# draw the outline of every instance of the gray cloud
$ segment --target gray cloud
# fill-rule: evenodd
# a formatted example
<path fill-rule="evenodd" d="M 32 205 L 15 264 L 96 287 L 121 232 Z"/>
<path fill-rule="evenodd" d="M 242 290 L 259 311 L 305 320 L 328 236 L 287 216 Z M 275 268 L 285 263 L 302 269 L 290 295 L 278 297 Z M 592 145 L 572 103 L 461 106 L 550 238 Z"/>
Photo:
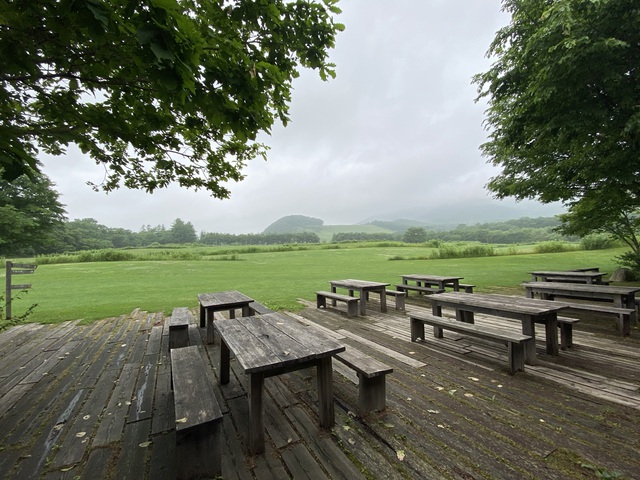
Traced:
<path fill-rule="evenodd" d="M 470 77 L 488 68 L 490 61 L 484 55 L 497 30 L 508 22 L 499 0 L 344 0 L 340 6 L 344 13 L 337 19 L 348 27 L 339 37 L 331 58 L 337 65 L 337 79 L 322 83 L 315 72 L 303 72 L 294 84 L 289 127 L 275 126 L 272 133 L 260 139 L 271 146 L 268 161 L 256 160 L 246 167 L 247 179 L 231 186 L 232 198 L 218 201 L 203 193 L 172 188 L 152 194 L 123 190 L 107 194 L 94 192 L 84 183 L 88 180 L 100 182 L 104 172 L 74 149 L 65 158 L 43 158 L 46 172 L 54 181 L 71 218 L 93 218 L 108 226 L 138 230 L 143 225 L 169 225 L 177 218 L 192 222 L 197 230 L 234 233 L 259 232 L 283 215 L 299 214 L 322 218 L 326 224 L 349 224 L 368 219 L 416 218 L 455 222 L 483 221 L 474 209 L 467 219 L 457 205 L 463 201 L 485 210 L 488 218 L 553 215 L 561 211 L 557 205 L 543 206 L 533 202 L 494 201 L 483 187 L 497 171 L 481 157 L 479 147 L 487 138 L 482 126 L 484 105 L 473 103 L 477 93 Z"/>

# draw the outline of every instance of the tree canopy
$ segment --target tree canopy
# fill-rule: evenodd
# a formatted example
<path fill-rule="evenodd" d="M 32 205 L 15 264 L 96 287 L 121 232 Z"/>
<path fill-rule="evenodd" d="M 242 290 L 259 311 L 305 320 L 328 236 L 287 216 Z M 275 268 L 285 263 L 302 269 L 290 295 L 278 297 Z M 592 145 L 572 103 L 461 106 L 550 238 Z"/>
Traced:
<path fill-rule="evenodd" d="M 489 100 L 486 123 L 490 131 L 488 142 L 483 145 L 483 152 L 493 164 L 502 167 L 502 173 L 490 180 L 489 187 L 498 197 L 537 198 L 545 202 L 574 200 L 594 189 L 623 188 L 635 198 L 640 191 L 640 92 L 640 4 L 635 0 L 503 0 L 504 9 L 513 15 L 510 24 L 498 31 L 488 53 L 498 59 L 488 71 L 475 77 L 480 89 L 480 98 L 485 97 Z"/>
<path fill-rule="evenodd" d="M 59 194 L 55 191 L 49 178 L 42 174 L 36 174 L 33 179 L 23 175 L 11 182 L 0 180 L 0 256 L 17 255 L 30 255 L 44 251 L 54 249 L 59 240 L 61 228 L 66 218 L 66 213 L 64 207 L 59 200 Z"/>
<path fill-rule="evenodd" d="M 0 143 L 0 165 L 3 179 L 12 180 L 39 170 L 38 152 L 61 156 L 72 143 L 105 168 L 105 180 L 94 187 L 109 191 L 123 186 L 153 191 L 174 182 L 186 187 L 207 189 L 214 197 L 223 198 L 230 194 L 223 182 L 243 179 L 242 168 L 249 159 L 266 156 L 267 146 L 256 142 L 258 132 L 269 132 L 276 119 L 286 124 L 293 79 L 299 75 L 299 67 L 317 69 L 322 80 L 335 76 L 334 67 L 327 55 L 343 25 L 333 22 L 338 0 L 273 0 L 265 1 L 243 0 L 0 0 Z"/>
<path fill-rule="evenodd" d="M 487 54 L 498 58 L 489 70 L 473 78 L 479 87 L 479 97 L 489 100 L 486 122 L 490 138 L 481 148 L 490 162 L 502 168 L 501 173 L 489 181 L 488 188 L 498 197 L 535 198 L 543 202 L 563 201 L 571 207 L 585 198 L 616 190 L 615 201 L 609 203 L 618 211 L 622 206 L 637 208 L 640 203 L 640 86 L 638 71 L 640 64 L 640 4 L 635 0 L 503 0 L 503 8 L 512 15 L 510 24 L 498 31 Z"/>

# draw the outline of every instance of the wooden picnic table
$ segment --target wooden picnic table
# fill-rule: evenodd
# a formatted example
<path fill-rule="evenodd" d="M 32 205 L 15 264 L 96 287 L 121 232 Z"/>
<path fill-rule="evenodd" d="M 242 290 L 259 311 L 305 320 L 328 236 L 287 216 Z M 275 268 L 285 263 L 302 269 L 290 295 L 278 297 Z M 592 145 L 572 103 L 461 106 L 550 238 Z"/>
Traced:
<path fill-rule="evenodd" d="M 247 316 L 251 315 L 251 310 L 248 305 L 254 300 L 236 290 L 228 291 L 198 294 L 197 296 L 200 306 L 200 328 L 207 326 L 207 341 L 210 345 L 214 343 L 214 335 L 213 322 L 214 312 L 221 311 L 229 311 L 229 318 L 235 318 L 235 309 L 242 309 L 242 316 Z"/>
<path fill-rule="evenodd" d="M 566 282 L 588 284 L 602 284 L 603 280 L 602 277 L 607 273 L 591 270 L 586 271 L 538 271 L 530 272 L 533 281 L 554 282 Z"/>
<path fill-rule="evenodd" d="M 459 291 L 459 281 L 465 277 L 453 276 L 445 276 L 425 274 L 406 274 L 401 276 L 403 285 L 408 285 L 410 281 L 415 281 L 417 286 L 437 286 L 438 288 L 443 290 L 447 287 L 452 287 L 454 291 Z"/>
<path fill-rule="evenodd" d="M 431 295 L 425 298 L 432 302 L 432 310 L 434 315 L 442 316 L 442 307 L 455 308 L 457 320 L 474 324 L 474 312 L 481 313 L 522 321 L 522 333 L 535 338 L 535 323 L 541 323 L 545 325 L 546 342 L 546 350 L 549 355 L 559 355 L 557 331 L 557 313 L 566 307 L 560 302 L 531 299 L 520 299 L 510 296 L 493 294 L 489 295 L 458 292 L 448 292 Z M 535 342 L 529 342 L 525 355 L 527 363 L 532 364 L 536 363 Z"/>
<path fill-rule="evenodd" d="M 334 412 L 332 358 L 335 354 L 345 351 L 345 346 L 339 343 L 319 330 L 301 324 L 280 312 L 254 316 L 220 320 L 214 323 L 221 338 L 219 381 L 222 385 L 229 383 L 230 375 L 230 353 L 233 352 L 238 363 L 248 376 L 249 426 L 249 444 L 251 453 L 262 453 L 265 447 L 263 419 L 264 408 L 263 395 L 265 378 L 305 368 L 317 367 L 318 402 L 320 425 L 325 428 L 331 428 L 335 423 Z"/>
<path fill-rule="evenodd" d="M 349 295 L 353 296 L 356 290 L 359 294 L 359 315 L 366 315 L 366 301 L 369 292 L 377 292 L 380 296 L 380 302 L 381 312 L 387 312 L 386 295 L 386 287 L 390 285 L 390 283 L 375 282 L 355 279 L 345 279 L 343 280 L 333 280 L 329 282 L 331 285 L 331 292 L 336 293 L 337 288 L 347 289 L 349 291 Z"/>
<path fill-rule="evenodd" d="M 577 284 L 554 282 L 525 282 L 521 284 L 525 289 L 527 297 L 534 298 L 536 294 L 543 299 L 551 299 L 555 296 L 570 297 L 585 299 L 613 302 L 614 305 L 621 308 L 636 308 L 635 301 L 635 296 L 636 292 L 640 291 L 640 287 L 630 286 L 617 286 L 590 284 Z"/>

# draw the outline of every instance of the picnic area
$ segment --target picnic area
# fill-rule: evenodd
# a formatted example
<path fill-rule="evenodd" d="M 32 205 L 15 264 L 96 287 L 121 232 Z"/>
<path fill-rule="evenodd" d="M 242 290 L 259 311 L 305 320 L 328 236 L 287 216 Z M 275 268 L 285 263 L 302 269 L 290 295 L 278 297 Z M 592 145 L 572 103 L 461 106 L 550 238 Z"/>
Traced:
<path fill-rule="evenodd" d="M 52 325 L 25 323 L 0 333 L 2 380 L 0 388 L 0 427 L 4 433 L 0 457 L 0 472 L 5 479 L 184 478 L 266 479 L 297 478 L 640 478 L 640 339 L 636 317 L 630 316 L 629 334 L 621 336 L 616 319 L 582 311 L 571 327 L 570 343 L 556 340 L 561 331 L 556 313 L 567 311 L 566 301 L 513 296 L 473 293 L 459 282 L 463 277 L 422 279 L 416 290 L 395 290 L 387 283 L 352 279 L 327 281 L 332 291 L 318 290 L 325 303 L 299 298 L 303 310 L 274 312 L 238 291 L 194 294 L 194 305 L 176 307 L 171 315 L 137 310 L 86 325 L 76 321 Z M 355 308 L 338 296 L 358 299 Z"/>

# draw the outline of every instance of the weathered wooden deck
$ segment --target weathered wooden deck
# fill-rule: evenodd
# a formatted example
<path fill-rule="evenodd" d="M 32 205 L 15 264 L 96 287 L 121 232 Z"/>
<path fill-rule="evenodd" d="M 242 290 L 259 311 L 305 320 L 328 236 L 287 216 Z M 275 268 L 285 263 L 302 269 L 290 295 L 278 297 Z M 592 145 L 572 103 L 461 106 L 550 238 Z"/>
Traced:
<path fill-rule="evenodd" d="M 395 372 L 388 377 L 388 410 L 363 419 L 356 416 L 357 388 L 351 373 L 335 362 L 340 374 L 335 375 L 336 425 L 331 432 L 318 429 L 313 371 L 304 371 L 267 379 L 265 420 L 267 447 L 265 454 L 248 456 L 245 442 L 247 401 L 244 375 L 235 373 L 229 385 L 217 389 L 224 414 L 223 475 L 225 479 L 340 478 L 453 478 L 457 479 L 516 478 L 598 478 L 597 474 L 640 479 L 640 331 L 634 326 L 631 339 L 618 336 L 612 323 L 580 323 L 574 335 L 575 347 L 554 358 L 544 355 L 544 339 L 539 331 L 538 350 L 541 363 L 513 376 L 507 374 L 506 348 L 446 332 L 444 339 L 427 338 L 425 343 L 410 343 L 408 316 L 392 309 L 381 315 L 373 302 L 366 317 L 349 318 L 336 311 L 317 310 L 311 302 L 295 319 L 325 328 L 342 341 L 392 365 Z M 4 479 L 167 479 L 175 477 L 175 435 L 168 349 L 168 321 L 163 315 L 136 311 L 130 314 L 85 325 L 73 321 L 56 326 L 25 324 L 0 334 L 0 430 L 3 436 L 0 448 L 0 477 Z M 217 344 L 202 347 L 212 362 L 211 379 L 215 380 L 219 348 Z M 194 324 L 190 330 L 192 343 L 203 344 L 203 332 Z M 408 309 L 427 308 L 427 302 L 413 298 Z M 506 322 L 502 327 L 518 329 L 518 325 Z"/>

